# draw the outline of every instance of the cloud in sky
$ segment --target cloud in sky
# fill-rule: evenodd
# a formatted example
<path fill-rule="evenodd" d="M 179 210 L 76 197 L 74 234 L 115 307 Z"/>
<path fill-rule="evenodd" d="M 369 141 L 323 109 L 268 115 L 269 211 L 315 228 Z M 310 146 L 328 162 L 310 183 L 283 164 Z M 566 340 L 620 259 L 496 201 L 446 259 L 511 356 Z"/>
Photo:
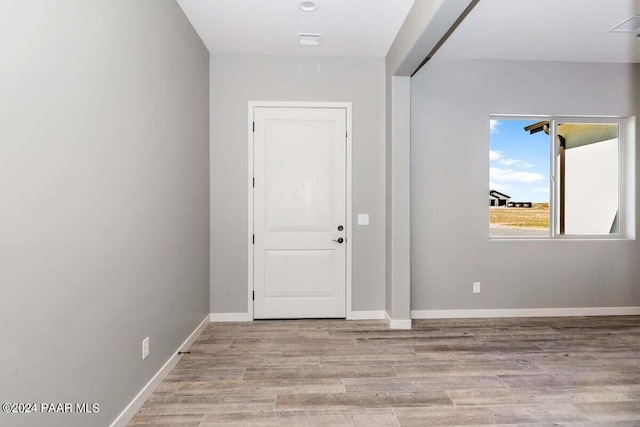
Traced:
<path fill-rule="evenodd" d="M 526 161 L 517 159 L 505 158 L 503 157 L 503 153 L 500 151 L 489 150 L 489 157 L 490 161 L 498 161 L 498 163 L 504 166 L 512 166 L 529 167 L 533 167 L 534 165 Z"/>
<path fill-rule="evenodd" d="M 500 184 L 501 183 L 514 182 L 527 183 L 531 183 L 539 181 L 546 179 L 542 174 L 538 173 L 518 171 L 517 170 L 500 168 L 494 167 L 490 167 L 490 178 L 491 182 Z"/>
<path fill-rule="evenodd" d="M 509 191 L 511 188 L 511 186 L 505 184 L 497 183 L 492 181 L 491 180 L 489 184 L 490 186 L 490 190 L 494 190 L 498 191 L 503 192 Z"/>
<path fill-rule="evenodd" d="M 541 188 L 536 188 L 532 190 L 535 192 L 547 194 L 550 194 L 550 189 L 547 187 L 539 187 Z"/>
<path fill-rule="evenodd" d="M 533 167 L 534 165 L 528 162 L 522 160 L 516 159 L 504 158 L 500 158 L 499 161 L 500 164 L 506 166 L 514 166 L 529 167 Z"/>
<path fill-rule="evenodd" d="M 490 120 L 490 134 L 493 134 L 498 132 L 498 127 L 500 123 L 498 120 Z"/>
<path fill-rule="evenodd" d="M 500 159 L 502 155 L 503 154 L 499 151 L 491 151 L 490 149 L 489 153 L 489 157 L 490 161 L 494 161 Z"/>

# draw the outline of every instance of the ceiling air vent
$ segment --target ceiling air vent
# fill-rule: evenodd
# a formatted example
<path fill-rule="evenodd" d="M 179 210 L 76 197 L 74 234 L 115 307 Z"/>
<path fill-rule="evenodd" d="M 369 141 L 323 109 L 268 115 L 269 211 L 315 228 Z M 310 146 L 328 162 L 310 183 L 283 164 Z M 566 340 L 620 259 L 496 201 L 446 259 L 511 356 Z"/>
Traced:
<path fill-rule="evenodd" d="M 632 33 L 636 34 L 640 33 L 640 16 L 632 16 L 616 26 L 609 30 L 609 32 L 616 33 Z"/>
<path fill-rule="evenodd" d="M 316 46 L 320 45 L 320 42 L 321 34 L 315 33 L 300 33 L 298 34 L 299 38 L 299 44 L 302 46 Z"/>

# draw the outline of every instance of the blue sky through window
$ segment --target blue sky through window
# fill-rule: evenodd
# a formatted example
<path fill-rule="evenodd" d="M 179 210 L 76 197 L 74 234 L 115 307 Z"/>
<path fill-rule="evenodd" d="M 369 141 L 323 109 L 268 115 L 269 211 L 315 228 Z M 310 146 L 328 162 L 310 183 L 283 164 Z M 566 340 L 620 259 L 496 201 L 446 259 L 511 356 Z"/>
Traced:
<path fill-rule="evenodd" d="M 540 120 L 491 120 L 490 122 L 490 189 L 499 191 L 510 196 L 513 202 L 549 202 L 550 150 L 550 138 L 546 133 L 541 132 L 531 135 L 523 128 Z"/>

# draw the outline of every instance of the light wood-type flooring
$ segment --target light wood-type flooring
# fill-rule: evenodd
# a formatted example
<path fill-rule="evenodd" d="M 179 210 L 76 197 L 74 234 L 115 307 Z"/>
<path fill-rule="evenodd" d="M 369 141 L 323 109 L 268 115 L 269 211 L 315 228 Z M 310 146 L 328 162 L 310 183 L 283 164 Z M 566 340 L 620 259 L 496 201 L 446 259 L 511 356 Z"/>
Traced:
<path fill-rule="evenodd" d="M 309 320 L 267 321 L 210 324 L 134 418 L 129 425 L 200 427 L 227 426 L 473 426 L 640 426 L 640 316 L 610 317 L 429 320 L 414 321 L 414 330 L 390 331 L 384 321 Z"/>

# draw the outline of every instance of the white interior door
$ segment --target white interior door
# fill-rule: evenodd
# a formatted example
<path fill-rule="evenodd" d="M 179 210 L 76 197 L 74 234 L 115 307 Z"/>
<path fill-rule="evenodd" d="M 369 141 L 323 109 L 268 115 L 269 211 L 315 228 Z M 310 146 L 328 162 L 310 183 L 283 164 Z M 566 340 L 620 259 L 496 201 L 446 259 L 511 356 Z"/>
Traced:
<path fill-rule="evenodd" d="M 254 318 L 343 318 L 346 314 L 346 110 L 323 108 L 254 108 L 254 235 Z"/>

